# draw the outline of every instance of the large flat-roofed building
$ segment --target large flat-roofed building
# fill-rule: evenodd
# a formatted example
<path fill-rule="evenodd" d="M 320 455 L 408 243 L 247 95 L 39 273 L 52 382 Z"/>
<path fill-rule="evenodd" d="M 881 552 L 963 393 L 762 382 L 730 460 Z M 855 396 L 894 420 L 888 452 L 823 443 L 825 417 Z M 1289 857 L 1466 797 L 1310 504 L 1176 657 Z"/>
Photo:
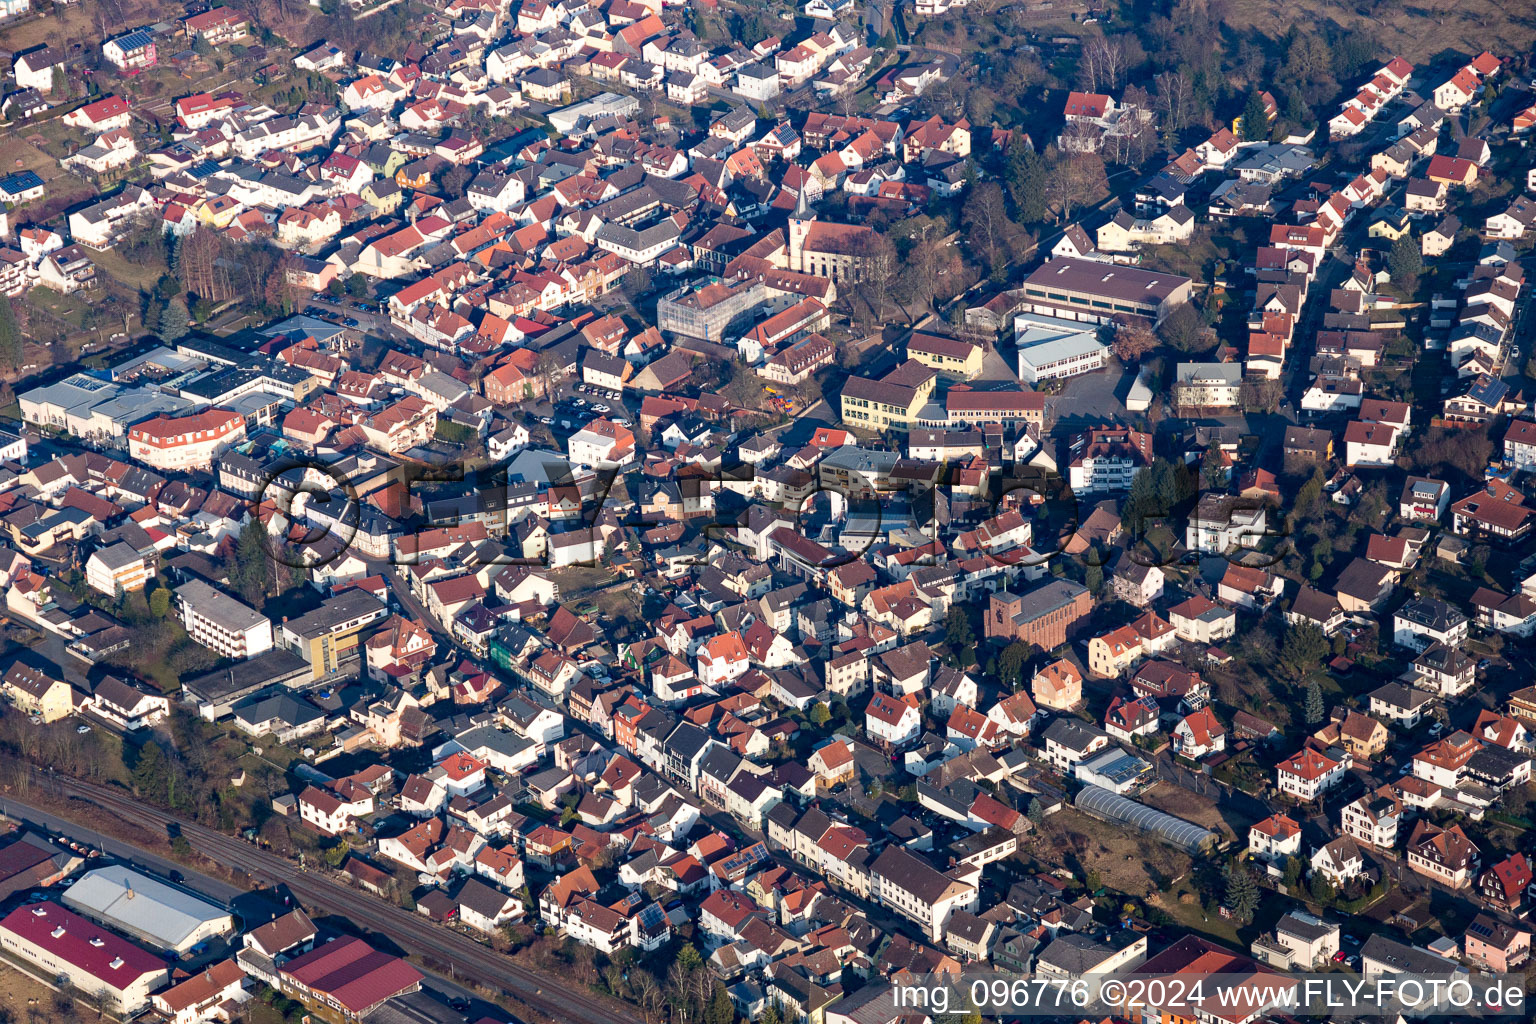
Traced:
<path fill-rule="evenodd" d="M 196 705 L 199 715 L 207 721 L 216 721 L 232 713 L 236 704 L 260 693 L 284 687 L 297 688 L 313 681 L 314 677 L 310 662 L 287 650 L 274 648 L 249 659 L 238 661 L 183 682 L 182 691 L 184 699 Z"/>
<path fill-rule="evenodd" d="M 128 387 L 106 381 L 87 373 L 76 373 L 62 380 L 24 393 L 18 397 L 23 422 L 40 427 L 51 427 L 81 438 L 122 442 L 131 425 L 159 414 L 174 414 L 190 410 L 193 406 L 188 400 L 155 389 Z"/>
<path fill-rule="evenodd" d="M 639 102 L 635 97 L 605 92 L 588 99 L 557 110 L 550 111 L 545 115 L 550 124 L 563 135 L 572 135 L 584 121 L 590 122 L 609 116 L 622 119 L 635 116 L 640 110 Z"/>
<path fill-rule="evenodd" d="M 156 948 L 181 953 L 208 939 L 234 931 L 234 920 L 230 912 L 178 888 L 122 865 L 112 865 L 90 871 L 63 892 L 62 901 L 72 910 Z"/>
<path fill-rule="evenodd" d="M 361 635 L 367 627 L 388 617 L 388 607 L 368 592 L 360 589 L 350 589 L 325 602 L 318 608 L 296 619 L 282 623 L 278 632 L 279 646 L 309 661 L 313 678 L 318 679 L 338 671 L 347 663 L 358 657 Z"/>
<path fill-rule="evenodd" d="M 1034 271 L 1024 282 L 1024 312 L 1076 321 L 1106 323 L 1117 317 L 1141 317 L 1158 323 L 1175 307 L 1190 300 L 1192 284 L 1188 278 L 1088 260 L 1062 257 L 1050 260 Z"/>
<path fill-rule="evenodd" d="M 1064 378 L 1101 369 L 1106 365 L 1109 349 L 1098 337 L 1096 328 L 1083 326 L 1080 321 L 1033 313 L 1026 313 L 1015 317 L 1014 323 L 1020 381 L 1033 384 L 1044 380 Z"/>
<path fill-rule="evenodd" d="M 227 657 L 250 658 L 273 647 L 273 632 L 270 620 L 229 595 L 200 580 L 193 579 L 176 590 L 177 605 L 184 625 L 193 639 Z"/>
<path fill-rule="evenodd" d="M 151 993 L 166 984 L 170 972 L 164 960 L 54 902 L 48 901 L 19 907 L 0 922 L 0 946 L 9 954 L 45 970 L 50 977 L 63 979 L 71 986 L 92 997 L 101 996 L 122 1015 L 131 1015 L 149 1004 Z"/>

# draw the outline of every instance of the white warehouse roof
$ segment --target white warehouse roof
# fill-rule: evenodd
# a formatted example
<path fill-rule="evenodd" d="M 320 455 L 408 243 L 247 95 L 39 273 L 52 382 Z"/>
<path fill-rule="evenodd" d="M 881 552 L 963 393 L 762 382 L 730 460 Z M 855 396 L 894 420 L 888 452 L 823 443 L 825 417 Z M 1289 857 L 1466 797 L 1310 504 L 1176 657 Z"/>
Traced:
<path fill-rule="evenodd" d="M 63 893 L 62 900 L 70 908 L 109 927 L 162 949 L 185 951 L 207 937 L 232 930 L 233 920 L 231 913 L 182 890 L 120 864 L 91 870 Z"/>

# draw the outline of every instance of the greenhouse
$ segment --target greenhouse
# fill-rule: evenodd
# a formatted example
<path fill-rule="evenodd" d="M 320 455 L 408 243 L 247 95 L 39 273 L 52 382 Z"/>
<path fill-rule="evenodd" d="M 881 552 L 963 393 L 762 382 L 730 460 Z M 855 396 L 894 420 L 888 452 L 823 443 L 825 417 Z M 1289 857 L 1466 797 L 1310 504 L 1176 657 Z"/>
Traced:
<path fill-rule="evenodd" d="M 1084 787 L 1075 797 L 1074 804 L 1077 808 L 1102 820 L 1130 825 L 1193 855 L 1203 853 L 1215 844 L 1216 834 L 1199 826 L 1096 786 L 1090 785 Z"/>

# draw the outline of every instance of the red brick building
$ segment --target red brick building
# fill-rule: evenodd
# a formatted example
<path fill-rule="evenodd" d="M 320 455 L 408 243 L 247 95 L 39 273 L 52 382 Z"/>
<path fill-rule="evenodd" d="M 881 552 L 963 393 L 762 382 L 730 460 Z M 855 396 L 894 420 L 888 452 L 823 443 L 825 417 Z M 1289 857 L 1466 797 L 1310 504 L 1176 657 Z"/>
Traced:
<path fill-rule="evenodd" d="M 1085 587 L 1067 580 L 1055 580 L 1024 594 L 1002 591 L 991 595 L 985 625 L 986 637 L 1034 643 L 1046 651 L 1062 645 L 1075 633 L 1078 626 L 1089 615 L 1092 605 L 1092 596 Z"/>

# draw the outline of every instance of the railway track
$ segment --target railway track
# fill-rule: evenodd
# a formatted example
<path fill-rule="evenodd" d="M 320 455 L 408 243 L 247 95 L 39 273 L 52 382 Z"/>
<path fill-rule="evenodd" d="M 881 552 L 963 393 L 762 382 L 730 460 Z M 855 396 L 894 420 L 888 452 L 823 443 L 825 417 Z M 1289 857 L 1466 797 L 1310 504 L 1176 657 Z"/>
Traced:
<path fill-rule="evenodd" d="M 602 1000 L 578 991 L 558 978 L 552 980 L 465 936 L 317 873 L 310 872 L 277 855 L 204 826 L 195 824 L 145 805 L 125 793 L 49 774 L 47 780 L 57 792 L 89 801 L 128 820 L 151 823 L 166 827 L 175 826 L 194 848 L 221 863 L 245 871 L 253 880 L 286 886 L 306 907 L 337 914 L 364 928 L 385 936 L 405 950 L 451 966 L 458 981 L 471 981 L 508 994 L 548 1016 L 577 1024 L 633 1024 L 637 1016 L 615 1001 Z"/>

